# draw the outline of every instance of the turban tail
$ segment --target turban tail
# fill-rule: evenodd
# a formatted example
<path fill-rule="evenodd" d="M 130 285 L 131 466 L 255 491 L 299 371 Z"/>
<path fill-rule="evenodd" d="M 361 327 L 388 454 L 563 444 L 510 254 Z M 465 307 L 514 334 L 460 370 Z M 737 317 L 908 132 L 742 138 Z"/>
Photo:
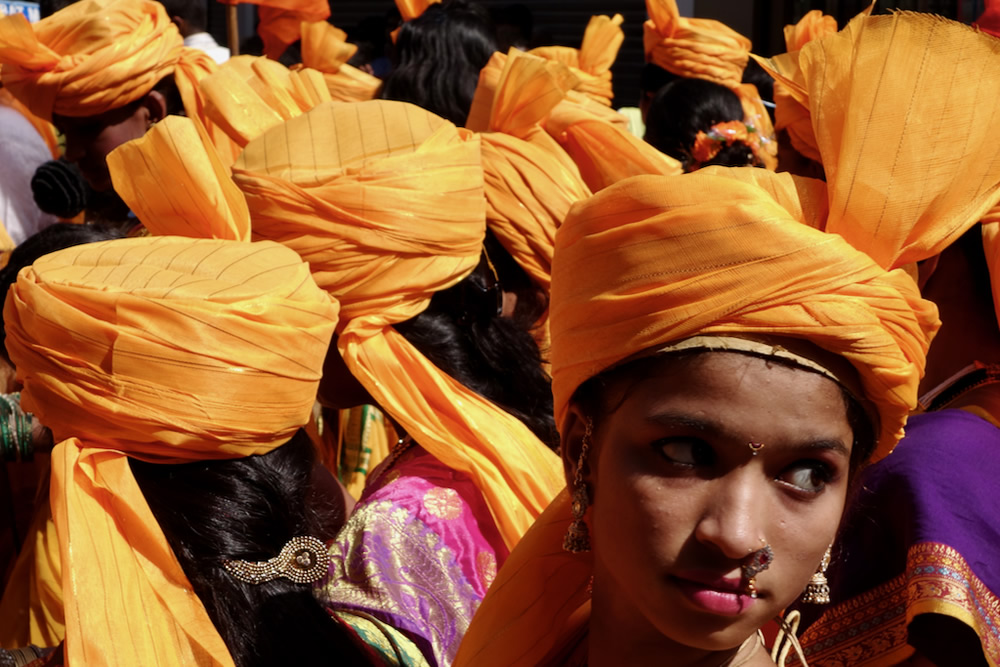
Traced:
<path fill-rule="evenodd" d="M 888 269 L 937 255 L 977 221 L 1000 199 L 1000 155 L 994 149 L 993 132 L 998 112 L 994 102 L 1000 93 L 1000 42 L 969 27 L 929 15 L 903 12 L 889 15 L 855 17 L 842 32 L 809 43 L 800 51 L 766 63 L 793 95 L 807 108 L 830 191 L 830 214 L 824 230 L 840 234 Z"/>
<path fill-rule="evenodd" d="M 189 115 L 197 117 L 201 104 L 196 82 L 214 69 L 214 63 L 205 53 L 184 47 L 182 38 L 159 3 L 148 0 L 91 0 L 72 5 L 32 25 L 23 16 L 15 15 L 0 19 L 0 75 L 6 88 L 41 119 L 50 119 L 53 113 L 73 117 L 90 117 L 121 107 L 144 96 L 164 77 L 173 74 Z"/>
<path fill-rule="evenodd" d="M 681 17 L 675 0 L 645 0 L 650 19 L 644 23 L 644 46 L 646 60 L 678 76 L 703 79 L 734 89 L 738 87 L 748 60 L 751 47 L 751 41 L 720 22 L 714 20 Z"/>
<path fill-rule="evenodd" d="M 5 311 L 8 349 L 24 385 L 23 404 L 51 428 L 58 445 L 53 451 L 50 501 L 59 541 L 65 613 L 67 659 L 78 664 L 232 664 L 232 659 L 181 568 L 132 475 L 127 457 L 165 463 L 234 458 L 266 453 L 288 440 L 309 418 L 325 353 L 336 322 L 336 306 L 311 280 L 307 265 L 282 246 L 161 237 L 89 244 L 50 254 L 22 273 L 8 296 Z"/>
<path fill-rule="evenodd" d="M 342 305 L 338 346 L 349 369 L 375 399 L 420 445 L 447 466 L 469 475 L 480 489 L 508 546 L 514 544 L 562 486 L 558 459 L 521 422 L 441 372 L 392 327 L 423 312 L 434 293 L 459 283 L 478 265 L 486 228 L 480 139 L 411 104 L 373 100 L 355 104 L 327 103 L 266 133 L 249 144 L 234 167 L 234 178 L 250 206 L 254 237 L 276 240 L 296 250 L 311 266 L 318 284 L 331 292 Z"/>
<path fill-rule="evenodd" d="M 884 456 L 899 438 L 907 412 L 915 405 L 918 382 L 929 341 L 938 324 L 935 306 L 921 300 L 915 284 L 901 271 L 887 272 L 840 237 L 811 228 L 825 213 L 823 183 L 753 168 L 730 170 L 713 167 L 678 177 L 643 176 L 615 185 L 574 208 L 558 233 L 552 292 L 553 382 L 557 423 L 564 424 L 572 395 L 584 381 L 640 352 L 700 333 L 753 333 L 805 339 L 846 359 L 859 371 L 866 400 L 875 405 L 882 421 L 877 456 Z M 565 650 L 586 631 L 590 600 L 586 590 L 592 570 L 591 553 L 567 554 L 559 548 L 572 517 L 569 496 L 564 492 L 544 513 L 510 556 L 480 607 L 456 658 L 455 666 L 563 664 Z M 764 237 L 768 243 L 746 243 Z"/>
<path fill-rule="evenodd" d="M 357 46 L 346 42 L 347 34 L 325 21 L 301 23 L 302 59 L 304 66 L 321 72 L 326 82 L 331 99 L 342 102 L 359 102 L 373 99 L 381 85 L 381 80 L 346 63 L 357 50 Z"/>
<path fill-rule="evenodd" d="M 580 49 L 560 46 L 540 47 L 530 50 L 529 54 L 566 65 L 578 78 L 578 82 L 573 89 L 599 104 L 610 108 L 613 96 L 611 68 L 624 41 L 624 33 L 620 26 L 624 19 L 619 13 L 613 17 L 603 16 L 593 16 L 588 23 Z"/>
<path fill-rule="evenodd" d="M 261 2 L 258 10 L 259 20 L 257 31 L 263 42 L 263 55 L 274 60 L 280 58 L 290 45 L 301 39 L 303 22 L 324 22 L 330 17 L 330 8 L 327 0 L 297 0 L 293 6 L 268 6 L 272 3 Z M 281 3 L 284 5 L 292 3 Z"/>

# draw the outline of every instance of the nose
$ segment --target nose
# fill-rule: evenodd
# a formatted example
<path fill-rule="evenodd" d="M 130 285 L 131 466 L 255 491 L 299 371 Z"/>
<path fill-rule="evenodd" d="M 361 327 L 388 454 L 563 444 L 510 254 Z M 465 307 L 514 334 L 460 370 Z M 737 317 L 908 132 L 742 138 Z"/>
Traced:
<path fill-rule="evenodd" d="M 728 558 L 734 560 L 741 560 L 765 546 L 767 538 L 765 524 L 768 509 L 766 503 L 766 484 L 758 472 L 750 466 L 739 468 L 716 480 L 716 484 L 695 530 L 695 537 L 700 543 L 713 546 Z"/>

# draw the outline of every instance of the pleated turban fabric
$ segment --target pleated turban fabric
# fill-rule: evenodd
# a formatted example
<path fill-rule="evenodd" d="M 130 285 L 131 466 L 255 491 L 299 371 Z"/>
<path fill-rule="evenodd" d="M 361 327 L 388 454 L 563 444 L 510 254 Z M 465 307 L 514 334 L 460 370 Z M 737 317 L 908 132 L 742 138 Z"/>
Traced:
<path fill-rule="evenodd" d="M 738 87 L 748 60 L 751 47 L 751 41 L 717 20 L 681 17 L 675 0 L 646 0 L 647 11 L 650 17 L 644 24 L 644 46 L 646 60 L 678 76 L 703 79 L 734 89 Z"/>
<path fill-rule="evenodd" d="M 82 0 L 34 24 L 17 14 L 0 19 L 0 81 L 39 118 L 50 119 L 53 113 L 71 117 L 90 117 L 121 107 L 146 95 L 165 76 L 173 74 L 188 114 L 197 115 L 202 107 L 196 82 L 215 69 L 215 63 L 204 52 L 184 47 L 180 34 L 160 4 L 149 0 Z"/>
<path fill-rule="evenodd" d="M 1000 91 L 1000 41 L 965 25 L 926 14 L 901 12 L 890 15 L 856 16 L 843 31 L 808 43 L 799 52 L 763 62 L 808 110 L 818 153 L 830 190 L 830 215 L 822 229 L 842 235 L 888 269 L 936 256 L 986 214 L 1000 197 L 1000 156 L 993 137 Z"/>
<path fill-rule="evenodd" d="M 343 102 L 359 102 L 373 99 L 381 85 L 380 79 L 346 63 L 357 51 L 357 45 L 347 43 L 347 33 L 324 21 L 302 23 L 301 32 L 303 65 L 321 72 L 327 84 L 331 99 Z"/>
<path fill-rule="evenodd" d="M 570 68 L 579 80 L 574 89 L 605 106 L 610 106 L 613 99 L 612 78 L 611 70 L 624 39 L 624 33 L 621 27 L 624 18 L 619 14 L 612 16 L 593 16 L 588 23 L 580 49 L 562 46 L 539 47 L 528 51 L 529 54 L 562 63 Z"/>
<path fill-rule="evenodd" d="M 233 169 L 233 177 L 250 207 L 254 238 L 275 240 L 294 249 L 309 263 L 318 284 L 329 291 L 341 304 L 338 347 L 347 365 L 377 403 L 423 447 L 445 465 L 469 475 L 482 493 L 507 544 L 512 546 L 563 485 L 560 461 L 521 422 L 441 372 L 391 326 L 415 317 L 427 307 L 433 294 L 458 283 L 472 272 L 480 260 L 486 224 L 482 160 L 479 137 L 417 107 L 396 101 L 372 101 L 353 104 L 325 103 L 250 142 Z"/>
<path fill-rule="evenodd" d="M 231 657 L 168 544 L 131 473 L 128 456 L 160 464 L 229 459 L 268 453 L 288 440 L 308 421 L 337 315 L 336 303 L 312 281 L 308 267 L 295 253 L 279 245 L 162 237 L 121 240 L 80 246 L 50 254 L 20 274 L 4 305 L 8 350 L 24 383 L 23 404 L 50 427 L 58 444 L 53 451 L 50 501 L 59 541 L 66 626 L 66 651 L 69 664 L 179 664 L 232 665 Z"/>
<path fill-rule="evenodd" d="M 864 389 L 861 399 L 875 405 L 881 422 L 876 457 L 887 455 L 900 437 L 906 415 L 916 403 L 918 385 L 930 339 L 939 324 L 936 307 L 920 299 L 916 284 L 901 270 L 887 272 L 840 237 L 813 228 L 826 212 L 823 183 L 753 168 L 731 169 L 713 167 L 678 177 L 642 176 L 616 184 L 575 207 L 558 232 L 552 291 L 553 386 L 557 424 L 564 425 L 572 396 L 583 382 L 637 354 L 700 334 L 777 336 L 804 339 L 849 361 L 858 372 Z M 568 554 L 559 547 L 572 518 L 569 495 L 564 491 L 535 524 L 502 569 L 466 635 L 455 665 L 561 665 L 567 647 L 586 630 L 590 602 L 586 589 L 592 570 L 591 553 Z"/>

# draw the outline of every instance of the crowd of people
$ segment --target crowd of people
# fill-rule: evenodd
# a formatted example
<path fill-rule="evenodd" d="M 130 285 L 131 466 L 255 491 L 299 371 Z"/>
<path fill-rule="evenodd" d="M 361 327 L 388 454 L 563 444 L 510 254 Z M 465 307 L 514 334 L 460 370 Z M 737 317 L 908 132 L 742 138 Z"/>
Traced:
<path fill-rule="evenodd" d="M 749 39 L 719 21 L 681 16 L 675 0 L 647 0 L 643 26 L 595 15 L 577 47 L 528 45 L 472 0 L 400 0 L 391 61 L 376 65 L 316 8 L 261 8 L 262 55 L 232 55 L 206 32 L 204 0 L 62 0 L 34 24 L 18 14 L 0 18 L 0 187 L 3 390 L 1 404 L 0 665 L 267 665 L 309 661 L 413 667 L 672 665 L 683 666 L 1000 665 L 1000 515 L 992 493 L 1000 468 L 1000 158 L 993 131 L 1000 106 L 1000 40 L 991 31 L 998 5 L 973 27 L 928 14 L 866 10 L 842 26 L 816 9 L 785 29 L 787 53 L 757 56 Z M 642 30 L 646 57 L 636 109 L 615 100 L 611 69 L 627 30 Z"/>

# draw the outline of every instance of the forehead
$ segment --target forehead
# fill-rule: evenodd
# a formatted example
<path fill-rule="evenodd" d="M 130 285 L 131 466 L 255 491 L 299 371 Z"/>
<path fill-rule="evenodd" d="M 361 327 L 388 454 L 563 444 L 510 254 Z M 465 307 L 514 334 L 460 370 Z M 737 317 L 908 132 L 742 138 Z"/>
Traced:
<path fill-rule="evenodd" d="M 850 431 L 845 400 L 840 386 L 828 377 L 784 362 L 736 352 L 711 351 L 656 357 L 637 361 L 615 374 L 604 390 L 599 410 L 609 417 L 623 413 L 629 419 L 651 419 L 663 414 L 686 415 L 713 422 L 735 432 L 754 433 L 756 438 L 766 431 L 777 437 L 798 438 L 797 434 L 808 433 L 810 437 L 840 435 Z"/>
<path fill-rule="evenodd" d="M 53 124 L 62 132 L 72 131 L 80 129 L 108 126 L 118 124 L 132 115 L 135 111 L 138 105 L 133 103 L 95 115 L 78 117 L 53 114 L 52 119 Z"/>

